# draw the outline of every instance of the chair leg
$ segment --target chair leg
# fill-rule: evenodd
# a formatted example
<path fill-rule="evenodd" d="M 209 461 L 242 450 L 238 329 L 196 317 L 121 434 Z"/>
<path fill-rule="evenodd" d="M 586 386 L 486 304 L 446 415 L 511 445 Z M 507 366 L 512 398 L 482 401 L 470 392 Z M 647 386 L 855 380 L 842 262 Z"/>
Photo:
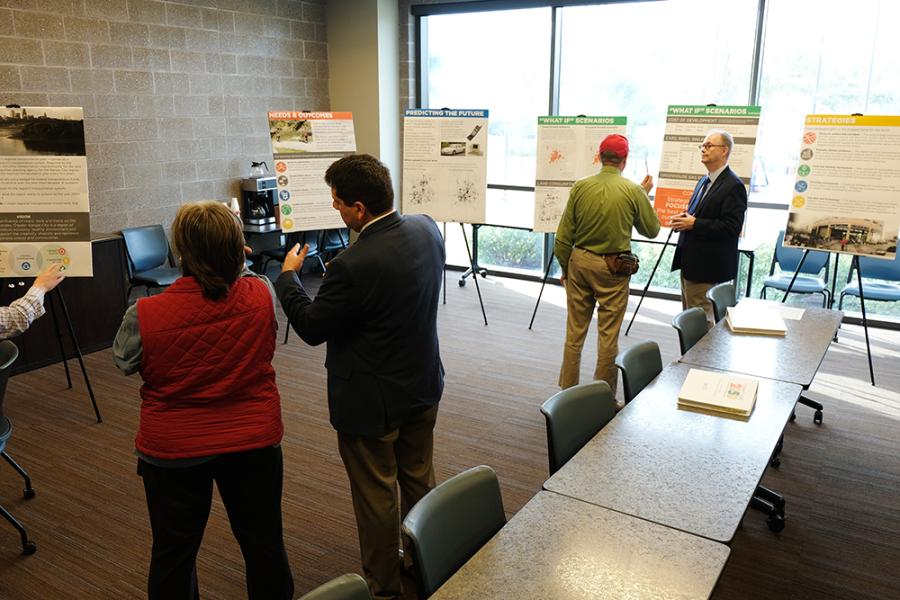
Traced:
<path fill-rule="evenodd" d="M 23 492 L 24 498 L 29 499 L 33 498 L 35 496 L 35 492 L 31 482 L 30 477 L 24 469 L 17 463 L 3 450 L 0 454 L 23 478 L 25 485 Z"/>
<path fill-rule="evenodd" d="M 20 522 L 13 517 L 1 504 L 0 507 L 0 513 L 19 533 L 21 540 L 22 549 L 24 555 L 32 555 L 37 549 L 36 544 L 28 539 L 27 532 Z"/>
<path fill-rule="evenodd" d="M 815 410 L 814 417 L 814 423 L 820 425 L 823 420 L 823 405 L 820 403 L 809 398 L 805 396 L 801 395 L 798 399 L 799 403 L 814 409 Z"/>
<path fill-rule="evenodd" d="M 322 269 L 323 274 L 327 272 L 327 270 L 326 265 L 321 256 L 322 255 L 317 255 L 316 257 Z"/>
<path fill-rule="evenodd" d="M 781 495 L 766 487 L 759 485 L 751 498 L 750 505 L 754 509 L 762 511 L 768 515 L 767 524 L 770 530 L 777 533 L 783 530 L 785 525 L 785 518 L 784 513 L 785 503 L 784 499 Z"/>

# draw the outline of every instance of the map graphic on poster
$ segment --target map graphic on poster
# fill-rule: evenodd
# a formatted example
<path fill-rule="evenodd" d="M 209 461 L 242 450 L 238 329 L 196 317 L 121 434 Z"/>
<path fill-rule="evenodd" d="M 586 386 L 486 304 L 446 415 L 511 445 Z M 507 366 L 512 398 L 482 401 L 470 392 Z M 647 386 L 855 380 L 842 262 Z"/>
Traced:
<path fill-rule="evenodd" d="M 277 185 L 279 221 L 283 232 L 341 228 L 346 227 L 338 211 L 334 210 L 330 187 L 324 182 L 324 175 L 329 166 L 338 159 L 355 152 L 356 148 L 352 114 L 348 112 L 308 112 L 276 111 L 268 113 L 269 127 Z"/>
<path fill-rule="evenodd" d="M 43 107 L 0 108 L 0 277 L 33 277 L 54 263 L 69 277 L 92 277 L 92 256 L 87 171 L 82 107 Z"/>
<path fill-rule="evenodd" d="M 700 160 L 699 146 L 710 130 L 719 129 L 729 132 L 735 140 L 728 165 L 749 188 L 752 173 L 754 152 L 760 113 L 760 106 L 722 106 L 670 105 L 668 109 L 654 207 L 663 226 L 669 226 L 671 217 L 686 210 L 696 183 L 707 172 Z"/>
<path fill-rule="evenodd" d="M 609 134 L 626 135 L 626 117 L 573 116 L 538 116 L 535 195 L 534 232 L 555 232 L 567 202 L 570 189 L 577 180 L 597 173 L 601 168 L 599 153 L 600 142 Z"/>
<path fill-rule="evenodd" d="M 888 259 L 895 259 L 898 233 L 900 227 L 900 116 L 807 115 L 784 240 L 785 245 L 841 253 Z"/>
<path fill-rule="evenodd" d="M 488 110 L 410 109 L 405 112 L 404 128 L 402 206 L 405 214 L 427 214 L 438 221 L 481 224 L 485 219 L 486 172 Z"/>

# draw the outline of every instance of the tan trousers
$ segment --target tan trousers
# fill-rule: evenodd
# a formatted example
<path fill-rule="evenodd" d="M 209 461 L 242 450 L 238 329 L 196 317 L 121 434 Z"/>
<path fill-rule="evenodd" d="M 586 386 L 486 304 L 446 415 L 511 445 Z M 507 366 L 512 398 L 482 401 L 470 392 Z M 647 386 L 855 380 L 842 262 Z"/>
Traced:
<path fill-rule="evenodd" d="M 695 282 L 685 279 L 682 272 L 681 277 L 681 289 L 682 305 L 683 309 L 694 307 L 700 307 L 705 311 L 708 323 L 710 328 L 714 327 L 716 322 L 712 305 L 706 296 L 707 291 L 717 284 L 711 283 Z"/>
<path fill-rule="evenodd" d="M 618 339 L 627 306 L 630 276 L 616 275 L 610 272 L 604 257 L 590 253 L 582 249 L 574 248 L 568 262 L 566 286 L 568 319 L 562 366 L 559 378 L 559 386 L 564 389 L 579 384 L 582 349 L 595 305 L 597 305 L 598 348 L 594 380 L 606 380 L 615 394 L 618 375 L 614 363 L 618 350 Z"/>
<path fill-rule="evenodd" d="M 401 597 L 400 522 L 412 506 L 435 486 L 433 463 L 433 434 L 438 408 L 434 406 L 384 436 L 376 438 L 338 434 L 339 449 L 350 483 L 352 500 L 357 523 L 363 571 L 373 598 L 377 600 Z M 398 483 L 400 501 L 398 506 Z"/>

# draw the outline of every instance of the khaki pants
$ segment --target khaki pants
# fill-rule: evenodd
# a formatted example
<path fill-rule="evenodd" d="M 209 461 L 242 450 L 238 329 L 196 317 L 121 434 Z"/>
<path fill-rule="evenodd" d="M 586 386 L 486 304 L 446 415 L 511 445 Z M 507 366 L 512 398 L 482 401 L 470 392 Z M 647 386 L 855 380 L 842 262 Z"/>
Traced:
<path fill-rule="evenodd" d="M 695 282 L 685 279 L 682 272 L 681 277 L 681 289 L 682 305 L 683 309 L 694 307 L 700 307 L 705 311 L 708 323 L 710 328 L 714 327 L 716 322 L 713 308 L 711 303 L 706 296 L 707 291 L 715 285 L 714 283 Z"/>
<path fill-rule="evenodd" d="M 582 249 L 574 248 L 568 262 L 566 286 L 568 318 L 563 360 L 559 378 L 559 386 L 564 389 L 579 384 L 582 349 L 595 305 L 597 305 L 598 349 L 594 380 L 606 380 L 615 394 L 618 375 L 614 363 L 618 350 L 618 339 L 627 306 L 630 276 L 611 274 L 604 257 L 590 253 Z"/>
<path fill-rule="evenodd" d="M 338 434 L 339 449 L 350 483 L 352 500 L 357 523 L 363 571 L 373 598 L 377 600 L 401 597 L 400 522 L 414 504 L 435 486 L 433 463 L 433 434 L 438 408 L 434 406 L 398 428 L 378 438 Z M 400 500 L 398 507 L 398 483 Z"/>

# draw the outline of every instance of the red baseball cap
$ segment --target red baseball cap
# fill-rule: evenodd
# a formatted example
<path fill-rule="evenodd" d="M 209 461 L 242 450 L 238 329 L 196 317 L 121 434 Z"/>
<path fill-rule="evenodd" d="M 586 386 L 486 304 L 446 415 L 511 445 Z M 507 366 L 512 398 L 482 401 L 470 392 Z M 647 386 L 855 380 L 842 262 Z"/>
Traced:
<path fill-rule="evenodd" d="M 618 134 L 612 134 L 603 139 L 599 147 L 599 152 L 602 157 L 603 153 L 608 152 L 612 153 L 622 159 L 626 159 L 629 151 L 628 139 L 623 136 Z"/>

